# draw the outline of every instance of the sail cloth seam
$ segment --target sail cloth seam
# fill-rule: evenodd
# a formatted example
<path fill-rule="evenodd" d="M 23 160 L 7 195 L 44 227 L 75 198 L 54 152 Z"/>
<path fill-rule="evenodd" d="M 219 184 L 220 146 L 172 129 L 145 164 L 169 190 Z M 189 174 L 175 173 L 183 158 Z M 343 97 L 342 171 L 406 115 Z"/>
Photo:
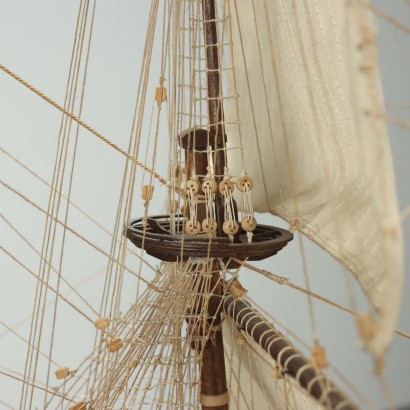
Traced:
<path fill-rule="evenodd" d="M 72 113 L 66 110 L 56 102 L 39 90 L 30 84 L 15 73 L 2 64 L 0 64 L 0 69 L 2 70 L 16 80 L 33 92 L 42 98 L 57 109 L 70 118 L 104 142 L 113 148 L 124 156 L 129 160 L 136 163 L 140 167 L 144 169 L 147 172 L 151 174 L 164 185 L 170 186 L 171 182 L 150 168 L 145 164 L 132 156 L 130 153 L 123 149 L 96 130 L 79 118 Z"/>

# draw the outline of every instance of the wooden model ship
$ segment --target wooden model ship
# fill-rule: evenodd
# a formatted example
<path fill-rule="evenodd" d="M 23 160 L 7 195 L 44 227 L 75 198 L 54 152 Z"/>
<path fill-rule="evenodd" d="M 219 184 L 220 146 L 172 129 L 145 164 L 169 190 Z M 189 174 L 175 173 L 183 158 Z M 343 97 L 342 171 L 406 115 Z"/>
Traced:
<path fill-rule="evenodd" d="M 0 402 L 9 408 L 120 409 L 170 408 L 235 409 L 303 409 L 308 408 L 355 409 L 371 405 L 346 378 L 332 375 L 313 301 L 317 299 L 354 314 L 363 346 L 371 353 L 378 376 L 382 381 L 385 357 L 396 328 L 403 278 L 401 218 L 398 209 L 377 64 L 376 37 L 369 4 L 365 1 L 316 1 L 154 0 L 150 3 L 147 30 L 138 79 L 134 112 L 128 111 L 132 124 L 127 145 L 109 137 L 109 124 L 122 109 L 112 103 L 104 130 L 94 128 L 87 116 L 88 71 L 93 64 L 93 34 L 110 23 L 98 24 L 99 3 L 80 1 L 64 101 L 62 105 L 4 64 L 0 68 L 62 114 L 51 180 L 46 180 L 3 147 L 1 152 L 47 188 L 48 200 L 41 203 L 4 179 L 3 188 L 43 215 L 43 232 L 29 232 L 35 217 L 25 213 L 19 225 L 2 216 L 4 223 L 31 253 L 26 257 L 3 245 L 3 254 L 13 265 L 35 277 L 35 284 L 21 290 L 33 303 L 29 318 L 13 327 L 5 322 L 5 337 L 17 338 L 24 347 L 12 370 L 5 364 L 1 371 L 17 404 L 6 398 Z M 250 274 L 272 285 L 272 297 L 285 288 L 297 290 L 307 298 L 306 320 L 311 336 L 296 347 L 294 336 L 247 294 Z M 316 294 L 309 285 L 315 273 L 307 272 L 302 234 L 311 239 L 355 276 L 369 303 L 364 314 L 349 272 L 342 292 L 349 297 L 349 307 Z M 300 287 L 273 268 L 276 254 L 295 238 L 300 247 L 304 285 Z M 98 222 L 106 201 L 117 209 L 111 230 Z M 257 215 L 264 212 L 277 215 L 289 224 L 288 230 L 270 225 L 272 218 Z M 94 151 L 82 134 L 89 134 L 111 152 Z M 93 88 L 95 105 L 104 104 L 104 89 Z M 103 65 L 95 70 L 93 79 L 105 70 Z M 118 178 L 115 188 L 111 185 L 113 172 Z M 85 203 L 92 204 L 92 212 L 83 210 Z M 80 204 L 74 199 L 81 194 L 85 199 Z"/>

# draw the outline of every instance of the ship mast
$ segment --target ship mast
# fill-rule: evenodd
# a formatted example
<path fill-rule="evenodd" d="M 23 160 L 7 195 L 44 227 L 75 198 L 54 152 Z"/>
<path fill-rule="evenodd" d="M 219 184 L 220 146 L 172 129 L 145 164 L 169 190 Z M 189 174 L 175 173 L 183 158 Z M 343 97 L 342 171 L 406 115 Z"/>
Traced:
<path fill-rule="evenodd" d="M 225 269 L 237 266 L 233 260 L 262 260 L 274 255 L 292 239 L 292 233 L 279 228 L 256 224 L 249 230 L 242 222 L 242 229 L 239 228 L 236 205 L 232 197 L 231 221 L 225 220 L 224 203 L 224 189 L 233 189 L 233 183 L 226 179 L 226 136 L 224 126 L 224 116 L 222 100 L 220 49 L 217 30 L 218 24 L 215 0 L 202 0 L 202 14 L 205 52 L 207 89 L 208 127 L 204 129 L 194 127 L 184 131 L 179 136 L 179 144 L 185 151 L 185 172 L 187 180 L 185 191 L 185 201 L 201 197 L 194 208 L 195 212 L 191 213 L 192 208 L 188 207 L 179 222 L 163 216 L 142 218 L 130 222 L 127 229 L 127 237 L 137 246 L 144 249 L 149 254 L 164 261 L 182 262 L 192 258 L 199 264 L 205 266 L 207 274 L 196 276 L 195 288 L 201 291 L 196 295 L 193 309 L 186 313 L 187 332 L 200 359 L 200 401 L 203 410 L 229 410 L 229 399 L 226 376 L 222 327 L 222 313 L 230 316 L 239 329 L 247 334 L 311 395 L 334 409 L 352 410 L 356 408 L 312 363 L 293 347 L 287 339 L 273 328 L 256 309 L 230 292 L 230 288 L 221 279 L 222 261 Z M 206 206 L 205 196 L 212 196 L 215 219 L 210 218 Z M 230 232 L 226 225 L 227 221 L 237 224 Z M 250 231 L 257 237 L 257 241 L 248 240 Z M 246 176 L 245 184 L 252 180 Z M 214 175 L 209 176 L 211 167 Z M 171 229 L 172 222 L 176 227 Z M 176 235 L 170 232 L 181 233 Z"/>

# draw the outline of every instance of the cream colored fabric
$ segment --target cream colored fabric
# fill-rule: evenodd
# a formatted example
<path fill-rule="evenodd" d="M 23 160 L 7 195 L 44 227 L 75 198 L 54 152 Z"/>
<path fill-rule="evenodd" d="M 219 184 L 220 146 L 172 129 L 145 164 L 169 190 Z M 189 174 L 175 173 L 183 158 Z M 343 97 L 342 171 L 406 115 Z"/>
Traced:
<path fill-rule="evenodd" d="M 231 18 L 226 25 L 232 27 L 235 71 L 235 81 L 231 80 L 229 94 L 239 93 L 239 117 L 235 104 L 225 104 L 226 120 L 234 122 L 239 118 L 244 147 L 246 170 L 256 182 L 252 191 L 255 210 L 279 215 L 330 253 L 355 275 L 379 314 L 381 324 L 367 346 L 379 357 L 390 342 L 397 319 L 402 282 L 402 240 L 389 145 L 383 115 L 383 106 L 377 62 L 375 29 L 365 1 L 298 0 L 266 1 L 230 1 Z M 227 127 L 229 143 L 233 148 L 241 143 L 237 127 Z M 228 159 L 233 173 L 241 173 L 243 166 L 233 156 Z"/>

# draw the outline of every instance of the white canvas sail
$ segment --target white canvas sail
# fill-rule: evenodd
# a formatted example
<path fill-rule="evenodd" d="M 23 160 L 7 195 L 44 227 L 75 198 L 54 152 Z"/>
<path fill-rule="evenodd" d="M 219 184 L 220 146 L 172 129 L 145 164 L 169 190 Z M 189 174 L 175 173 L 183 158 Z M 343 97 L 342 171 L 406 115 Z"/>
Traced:
<path fill-rule="evenodd" d="M 237 146 L 243 140 L 246 170 L 257 182 L 253 189 L 254 208 L 258 211 L 276 214 L 288 221 L 293 228 L 301 232 L 325 249 L 356 276 L 372 304 L 379 314 L 379 324 L 367 345 L 376 356 L 380 356 L 389 344 L 398 314 L 402 276 L 402 239 L 390 153 L 383 113 L 383 104 L 377 63 L 376 34 L 367 3 L 362 1 L 336 1 L 316 0 L 311 2 L 301 1 L 259 2 L 230 2 L 233 54 L 236 69 L 230 92 L 239 94 L 239 117 L 241 121 L 241 136 L 233 130 L 229 133 L 231 146 Z M 227 122 L 238 114 L 235 105 L 226 105 Z M 235 172 L 241 172 L 239 163 Z M 236 160 L 230 157 L 230 165 Z"/>

